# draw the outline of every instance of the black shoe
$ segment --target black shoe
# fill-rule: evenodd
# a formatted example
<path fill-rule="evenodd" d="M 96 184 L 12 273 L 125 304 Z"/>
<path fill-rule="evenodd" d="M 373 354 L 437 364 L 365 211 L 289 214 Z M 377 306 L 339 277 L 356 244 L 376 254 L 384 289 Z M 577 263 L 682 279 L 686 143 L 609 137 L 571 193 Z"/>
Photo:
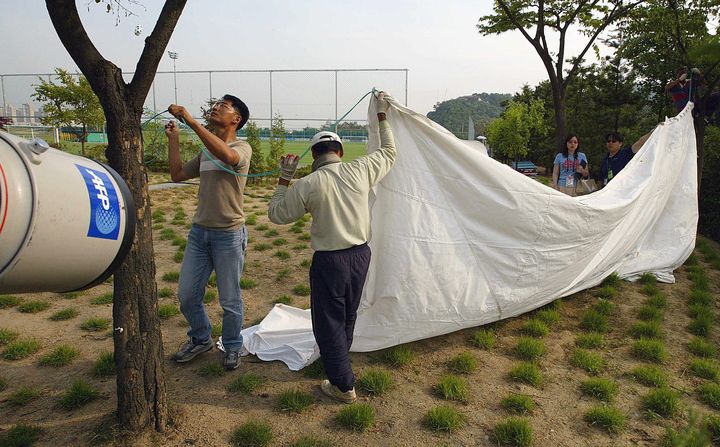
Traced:
<path fill-rule="evenodd" d="M 222 362 L 225 370 L 229 371 L 237 369 L 240 365 L 240 351 L 228 351 L 223 354 L 222 358 Z"/>
<path fill-rule="evenodd" d="M 178 352 L 175 353 L 172 357 L 172 359 L 179 363 L 184 363 L 190 361 L 200 354 L 208 351 L 213 349 L 213 342 L 211 338 L 207 343 L 195 344 L 191 338 L 187 342 L 182 345 Z"/>

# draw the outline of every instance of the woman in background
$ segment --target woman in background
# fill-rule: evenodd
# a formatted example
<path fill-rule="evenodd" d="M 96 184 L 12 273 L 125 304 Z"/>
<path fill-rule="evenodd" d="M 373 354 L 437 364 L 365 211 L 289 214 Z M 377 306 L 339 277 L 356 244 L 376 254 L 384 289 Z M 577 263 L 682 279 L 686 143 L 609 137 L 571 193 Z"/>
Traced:
<path fill-rule="evenodd" d="M 576 190 L 578 181 L 582 178 L 588 177 L 587 159 L 584 153 L 578 151 L 579 140 L 576 134 L 571 134 L 566 137 L 564 148 L 555 157 L 552 178 L 552 187 L 570 196 L 576 196 Z"/>

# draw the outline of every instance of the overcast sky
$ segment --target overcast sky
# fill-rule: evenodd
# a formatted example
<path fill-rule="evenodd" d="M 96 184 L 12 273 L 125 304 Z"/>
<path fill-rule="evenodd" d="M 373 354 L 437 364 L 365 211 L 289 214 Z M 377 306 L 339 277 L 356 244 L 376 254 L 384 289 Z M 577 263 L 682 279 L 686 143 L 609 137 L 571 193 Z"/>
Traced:
<path fill-rule="evenodd" d="M 178 53 L 176 71 L 195 70 L 379 69 L 408 69 L 408 106 L 425 115 L 439 101 L 479 92 L 514 93 L 525 84 L 533 85 L 546 78 L 544 70 L 532 47 L 516 32 L 484 37 L 477 33 L 476 26 L 479 17 L 491 12 L 492 1 L 448 0 L 343 1 L 337 0 L 189 0 L 167 48 Z M 0 29 L 3 35 L 0 50 L 0 74 L 19 73 L 49 73 L 57 66 L 76 72 L 76 67 L 57 37 L 47 14 L 44 0 L 0 0 Z M 104 56 L 126 71 L 132 71 L 162 6 L 160 0 L 141 0 L 143 6 L 130 6 L 136 15 L 122 18 L 116 27 L 114 14 L 107 14 L 91 0 L 81 0 L 77 2 L 84 24 L 96 46 Z M 272 84 L 272 110 L 288 120 L 288 127 L 296 127 L 302 122 L 291 120 L 302 118 L 326 119 L 335 117 L 335 73 L 274 73 Z M 342 116 L 360 97 L 374 86 L 388 91 L 401 101 L 405 99 L 405 72 L 338 73 L 338 115 Z M 214 73 L 211 78 L 214 97 L 229 91 L 246 100 L 254 118 L 270 117 L 270 83 L 268 74 L 234 74 Z M 177 74 L 178 102 L 195 108 L 210 96 L 209 76 L 205 74 Z M 4 77 L 6 103 L 26 103 L 36 77 Z M 175 100 L 173 74 L 156 77 L 154 102 L 159 111 Z M 157 70 L 173 72 L 173 61 L 166 54 Z M 568 54 L 576 54 L 582 41 L 578 38 L 570 42 Z M 367 108 L 363 104 L 349 118 L 364 119 Z M 152 91 L 145 105 L 153 108 Z M 143 28 L 139 37 L 134 32 L 138 25 Z"/>

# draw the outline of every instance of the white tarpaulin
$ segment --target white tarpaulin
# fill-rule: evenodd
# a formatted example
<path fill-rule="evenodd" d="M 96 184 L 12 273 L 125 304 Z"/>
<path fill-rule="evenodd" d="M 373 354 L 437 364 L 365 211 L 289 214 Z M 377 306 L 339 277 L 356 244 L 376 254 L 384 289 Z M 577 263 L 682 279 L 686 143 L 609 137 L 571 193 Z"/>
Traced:
<path fill-rule="evenodd" d="M 501 164 L 433 122 L 394 101 L 388 115 L 398 152 L 396 165 L 377 187 L 372 204 L 372 259 L 358 315 L 352 351 L 371 351 L 481 325 L 528 312 L 556 299 L 596 285 L 613 272 L 631 280 L 644 272 L 653 272 L 661 281 L 674 282 L 673 273 L 693 251 L 698 217 L 695 137 L 690 104 L 683 112 L 659 125 L 637 155 L 605 188 L 592 194 L 573 198 L 552 189 Z M 294 371 L 317 359 L 309 312 L 278 305 L 259 326 L 245 330 L 245 349 L 265 360 L 282 360 Z M 378 147 L 380 141 L 374 116 L 370 118 L 368 149 Z"/>

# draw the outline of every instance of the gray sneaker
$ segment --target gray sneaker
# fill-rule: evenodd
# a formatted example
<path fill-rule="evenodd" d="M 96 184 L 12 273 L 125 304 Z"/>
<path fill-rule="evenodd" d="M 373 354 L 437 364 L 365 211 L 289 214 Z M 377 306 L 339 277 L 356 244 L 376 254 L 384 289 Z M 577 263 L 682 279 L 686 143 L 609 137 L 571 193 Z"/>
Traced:
<path fill-rule="evenodd" d="M 188 339 L 172 357 L 173 360 L 179 363 L 183 363 L 191 361 L 193 359 L 198 355 L 213 349 L 213 343 L 212 339 L 205 343 L 201 344 L 197 344 L 192 341 L 192 339 Z"/>
<path fill-rule="evenodd" d="M 237 369 L 240 365 L 240 351 L 228 351 L 223 354 L 222 358 L 222 362 L 225 370 L 229 371 Z"/>

